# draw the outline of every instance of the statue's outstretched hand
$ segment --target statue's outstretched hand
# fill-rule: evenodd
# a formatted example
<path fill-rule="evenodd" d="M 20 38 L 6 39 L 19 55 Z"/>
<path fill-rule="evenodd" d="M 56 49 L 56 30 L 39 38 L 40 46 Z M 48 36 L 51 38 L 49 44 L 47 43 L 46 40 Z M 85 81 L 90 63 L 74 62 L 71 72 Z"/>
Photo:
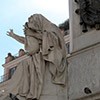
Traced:
<path fill-rule="evenodd" d="M 10 31 L 7 31 L 7 35 L 11 37 L 13 37 L 14 34 L 13 29 L 10 29 Z"/>

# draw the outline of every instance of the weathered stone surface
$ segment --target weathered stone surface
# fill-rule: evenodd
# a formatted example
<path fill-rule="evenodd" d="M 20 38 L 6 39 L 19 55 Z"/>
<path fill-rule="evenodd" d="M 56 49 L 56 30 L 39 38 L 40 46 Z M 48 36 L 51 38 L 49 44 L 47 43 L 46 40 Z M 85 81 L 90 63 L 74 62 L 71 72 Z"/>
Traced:
<path fill-rule="evenodd" d="M 69 83 L 68 81 L 69 85 L 68 84 L 69 88 L 69 94 L 68 92 L 70 99 L 71 100 L 82 97 L 92 94 L 90 93 L 91 94 L 87 94 L 84 92 L 84 88 L 87 87 L 90 89 L 93 94 L 99 92 L 100 92 L 100 88 L 99 90 L 100 84 L 100 44 L 98 44 L 98 45 L 87 49 L 83 51 L 80 51 L 76 54 L 68 59 L 69 63 L 68 71 Z"/>
<path fill-rule="evenodd" d="M 63 86 L 56 85 L 51 82 L 51 76 L 47 67 L 46 71 L 46 75 L 44 79 L 44 84 L 42 93 L 40 97 L 40 100 L 68 100 L 67 97 L 67 85 L 66 83 L 66 87 L 61 87 Z"/>

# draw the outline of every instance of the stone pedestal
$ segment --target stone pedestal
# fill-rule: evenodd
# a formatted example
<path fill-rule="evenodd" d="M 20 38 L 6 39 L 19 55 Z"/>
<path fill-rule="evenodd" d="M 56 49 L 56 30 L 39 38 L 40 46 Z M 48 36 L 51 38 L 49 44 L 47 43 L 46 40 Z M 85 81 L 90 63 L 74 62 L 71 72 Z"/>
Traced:
<path fill-rule="evenodd" d="M 45 76 L 43 89 L 42 93 L 40 97 L 40 100 L 68 100 L 67 97 L 67 84 L 66 87 L 61 87 L 63 86 L 53 84 L 51 81 L 51 76 L 49 70 L 48 72 L 48 67 L 46 70 Z"/>
<path fill-rule="evenodd" d="M 82 32 L 82 26 L 78 23 L 80 23 L 80 15 L 77 15 L 75 12 L 76 9 L 80 7 L 79 6 L 75 1 L 76 0 L 69 0 L 69 4 L 70 16 L 70 48 L 71 56 L 67 59 L 69 63 L 68 68 L 68 93 L 69 99 L 67 100 L 100 100 L 100 66 L 100 30 L 96 30 L 95 28 L 91 29 L 88 29 L 88 32 Z M 87 92 L 86 93 L 85 88 L 87 88 L 92 92 Z"/>
<path fill-rule="evenodd" d="M 87 49 L 76 52 L 78 53 L 73 53 L 73 55 L 69 58 L 68 59 L 69 64 L 68 69 L 68 75 L 69 79 L 68 82 L 69 92 L 68 90 L 69 97 L 70 99 L 68 100 L 92 100 L 95 95 L 93 94 L 99 93 L 100 96 L 100 93 L 100 44 L 98 44 L 96 45 L 91 47 Z M 91 90 L 91 93 L 87 93 L 83 90 L 87 87 Z M 97 99 L 98 100 L 100 100 L 100 98 L 99 96 L 99 99 Z M 86 96 L 88 99 L 85 98 Z M 96 100 L 96 99 L 95 99 L 93 99 L 94 100 Z M 81 99 L 79 99 L 80 97 Z M 84 99 L 82 99 L 83 97 Z"/>

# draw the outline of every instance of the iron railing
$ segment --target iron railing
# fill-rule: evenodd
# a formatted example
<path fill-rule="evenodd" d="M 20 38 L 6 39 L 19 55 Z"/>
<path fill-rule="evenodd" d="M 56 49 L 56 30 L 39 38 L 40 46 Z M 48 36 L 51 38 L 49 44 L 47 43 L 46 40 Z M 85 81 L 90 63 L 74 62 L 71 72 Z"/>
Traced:
<path fill-rule="evenodd" d="M 5 74 L 1 76 L 0 77 L 0 83 L 2 83 L 12 78 L 11 77 L 8 72 L 7 74 Z"/>

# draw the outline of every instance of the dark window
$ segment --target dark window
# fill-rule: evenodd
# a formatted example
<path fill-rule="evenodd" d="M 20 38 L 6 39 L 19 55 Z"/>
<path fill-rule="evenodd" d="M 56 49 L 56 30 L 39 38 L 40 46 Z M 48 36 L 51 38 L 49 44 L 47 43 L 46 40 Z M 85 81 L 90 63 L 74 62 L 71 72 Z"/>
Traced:
<path fill-rule="evenodd" d="M 9 72 L 9 78 L 11 78 L 14 73 L 16 69 L 16 67 L 14 67 L 10 69 Z"/>
<path fill-rule="evenodd" d="M 70 54 L 70 44 L 69 41 L 66 45 L 67 53 Z"/>

